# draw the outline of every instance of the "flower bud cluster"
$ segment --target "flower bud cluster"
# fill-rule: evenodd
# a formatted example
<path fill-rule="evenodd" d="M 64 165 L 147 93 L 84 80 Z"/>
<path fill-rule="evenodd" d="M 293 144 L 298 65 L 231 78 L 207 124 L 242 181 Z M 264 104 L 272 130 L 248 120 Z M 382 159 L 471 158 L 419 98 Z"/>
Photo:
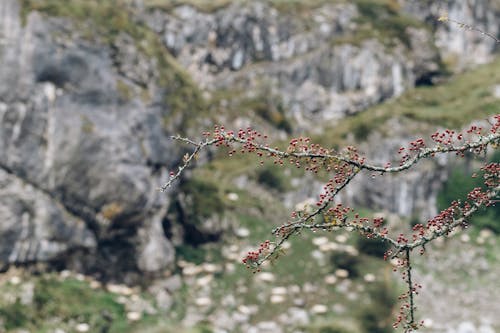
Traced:
<path fill-rule="evenodd" d="M 262 256 L 268 254 L 271 246 L 271 244 L 270 240 L 266 240 L 266 241 L 260 244 L 259 248 L 255 251 L 249 251 L 246 256 L 242 259 L 242 263 L 246 265 L 248 269 L 249 268 L 254 267 L 254 268 L 259 265 L 259 260 Z"/>
<path fill-rule="evenodd" d="M 495 188 L 499 186 L 500 186 L 500 163 L 492 162 L 483 166 L 481 169 L 484 173 L 483 177 L 484 179 L 484 183 L 487 187 L 491 188 Z"/>

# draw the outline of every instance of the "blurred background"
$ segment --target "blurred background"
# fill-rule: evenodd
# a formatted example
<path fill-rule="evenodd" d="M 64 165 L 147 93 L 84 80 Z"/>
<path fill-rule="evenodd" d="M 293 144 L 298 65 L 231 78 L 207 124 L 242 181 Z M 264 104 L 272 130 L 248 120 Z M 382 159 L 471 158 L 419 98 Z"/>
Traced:
<path fill-rule="evenodd" d="M 382 260 L 385 245 L 346 233 L 305 233 L 285 243 L 283 256 L 256 275 L 240 264 L 246 252 L 271 236 L 271 228 L 284 222 L 291 211 L 315 200 L 327 176 L 312 177 L 292 168 L 280 168 L 245 155 L 228 158 L 224 151 L 212 150 L 201 155 L 195 167 L 164 194 L 158 190 L 189 148 L 168 138 L 179 133 L 197 140 L 217 123 L 233 129 L 252 127 L 269 135 L 271 143 L 284 148 L 292 136 L 306 135 L 325 146 L 338 149 L 353 144 L 371 161 L 383 163 L 397 155 L 397 149 L 420 135 L 426 138 L 437 129 L 461 130 L 473 124 L 486 125 L 490 116 L 500 113 L 500 72 L 499 43 L 480 34 L 436 19 L 443 14 L 499 37 L 500 2 L 496 0 L 442 1 L 390 0 L 233 0 L 0 0 L 0 305 L 0 332 L 167 332 L 194 333 L 253 332 L 364 333 L 391 332 L 402 282 L 390 263 Z M 500 333 L 498 278 L 500 274 L 500 208 L 480 212 L 465 231 L 436 243 L 415 262 L 415 280 L 424 286 L 416 302 L 423 332 Z M 368 173 L 350 185 L 339 199 L 365 215 L 384 217 L 393 230 L 405 232 L 414 224 L 424 222 L 481 182 L 470 176 L 484 160 L 500 161 L 498 149 L 479 158 L 471 156 L 458 160 L 448 156 L 426 161 L 403 175 L 371 178 Z"/>

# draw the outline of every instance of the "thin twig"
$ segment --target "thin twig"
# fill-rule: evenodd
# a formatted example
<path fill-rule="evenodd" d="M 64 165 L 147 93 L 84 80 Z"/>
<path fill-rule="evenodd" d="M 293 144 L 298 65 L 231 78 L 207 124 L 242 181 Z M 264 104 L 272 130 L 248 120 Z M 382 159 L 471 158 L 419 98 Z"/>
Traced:
<path fill-rule="evenodd" d="M 410 309 L 409 308 L 410 319 L 411 320 L 407 321 L 407 326 L 411 329 L 415 328 L 415 324 L 414 311 L 415 313 L 414 297 L 413 293 L 414 289 L 412 281 L 412 277 L 411 272 L 412 268 L 410 260 L 410 256 L 411 250 L 409 247 L 406 247 L 406 261 L 407 279 L 408 289 L 409 295 Z"/>
<path fill-rule="evenodd" d="M 474 31 L 478 32 L 484 36 L 488 37 L 493 40 L 497 43 L 500 43 L 500 39 L 497 38 L 497 37 L 490 33 L 482 30 L 478 28 L 464 23 L 450 18 L 446 15 L 444 15 L 440 17 L 439 16 L 438 21 L 443 22 L 449 22 L 453 23 L 457 25 L 461 28 L 472 31 Z"/>
<path fill-rule="evenodd" d="M 202 149 L 212 145 L 220 141 L 219 139 L 206 140 L 199 143 L 197 143 L 187 138 L 182 137 L 178 136 L 172 136 L 169 138 L 176 140 L 187 143 L 196 147 L 191 154 L 186 154 L 183 159 L 183 163 L 178 168 L 177 172 L 170 174 L 170 178 L 169 178 L 168 182 L 161 186 L 159 190 L 163 192 L 167 190 L 171 186 L 174 181 L 178 179 L 186 168 L 191 164 L 193 160 L 195 160 L 199 153 Z"/>

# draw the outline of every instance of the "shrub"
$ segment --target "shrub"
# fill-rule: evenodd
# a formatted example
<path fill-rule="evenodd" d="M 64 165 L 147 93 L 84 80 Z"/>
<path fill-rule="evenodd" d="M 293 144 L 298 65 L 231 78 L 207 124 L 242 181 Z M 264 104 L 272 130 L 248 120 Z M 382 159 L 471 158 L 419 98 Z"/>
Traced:
<path fill-rule="evenodd" d="M 180 187 L 180 191 L 186 195 L 190 200 L 186 200 L 185 204 L 189 204 L 189 208 L 184 213 L 188 215 L 187 218 L 190 222 L 195 221 L 195 225 L 199 223 L 201 219 L 207 218 L 218 212 L 222 211 L 224 207 L 223 202 L 219 195 L 219 191 L 216 185 L 207 181 L 196 179 L 191 179 L 188 181 L 183 183 Z"/>
<path fill-rule="evenodd" d="M 368 255 L 383 258 L 385 252 L 389 249 L 389 245 L 385 242 L 380 239 L 376 238 L 372 238 L 358 237 L 357 240 L 357 247 L 360 252 Z"/>
<path fill-rule="evenodd" d="M 330 259 L 331 263 L 335 268 L 344 269 L 348 271 L 351 277 L 357 277 L 359 274 L 359 269 L 358 265 L 360 264 L 360 257 L 344 252 L 334 252 Z"/>
<path fill-rule="evenodd" d="M 175 248 L 176 252 L 176 256 L 181 258 L 185 260 L 186 261 L 194 263 L 198 265 L 203 263 L 204 261 L 205 263 L 205 257 L 203 249 L 199 247 L 195 247 L 187 244 L 182 244 L 184 245 L 180 245 Z"/>
<path fill-rule="evenodd" d="M 257 182 L 271 189 L 277 190 L 279 192 L 284 192 L 286 189 L 286 181 L 285 177 L 282 172 L 277 167 L 267 166 L 258 170 L 257 175 Z"/>
<path fill-rule="evenodd" d="M 4 306 L 0 308 L 0 317 L 2 320 L 4 327 L 9 330 L 21 327 L 23 327 L 29 319 L 28 314 L 29 310 L 24 304 L 23 306 L 20 302 L 18 298 L 14 303 Z"/>

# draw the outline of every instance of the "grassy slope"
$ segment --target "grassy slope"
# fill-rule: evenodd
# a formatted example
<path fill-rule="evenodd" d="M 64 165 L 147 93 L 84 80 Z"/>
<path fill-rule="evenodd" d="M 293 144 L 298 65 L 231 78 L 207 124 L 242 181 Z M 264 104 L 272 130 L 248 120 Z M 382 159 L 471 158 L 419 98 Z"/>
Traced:
<path fill-rule="evenodd" d="M 330 144 L 334 146 L 345 144 L 349 133 L 353 133 L 359 141 L 366 138 L 370 131 L 378 131 L 390 135 L 390 128 L 385 127 L 390 118 L 405 118 L 422 125 L 432 131 L 440 127 L 458 129 L 477 119 L 484 119 L 490 115 L 500 113 L 500 103 L 498 98 L 493 95 L 494 86 L 500 84 L 500 57 L 497 57 L 492 63 L 484 65 L 463 74 L 450 77 L 447 82 L 436 86 L 424 87 L 418 87 L 405 93 L 400 97 L 369 109 L 356 115 L 344 119 L 332 128 L 325 130 L 325 135 L 317 139 L 325 144 Z"/>
<path fill-rule="evenodd" d="M 57 328 L 72 332 L 78 323 L 87 323 L 96 331 L 107 329 L 107 332 L 132 332 L 141 325 L 128 323 L 124 306 L 118 300 L 118 295 L 107 292 L 102 289 L 92 289 L 88 283 L 74 278 L 61 279 L 55 275 L 47 275 L 43 277 L 32 277 L 21 280 L 20 284 L 7 281 L 0 282 L 0 290 L 2 295 L 0 299 L 0 318 L 2 318 L 4 328 L 9 332 L 19 328 L 23 328 L 41 333 L 52 332 Z M 26 295 L 28 286 L 33 286 L 33 295 L 31 299 L 19 295 Z M 151 320 L 150 317 L 143 321 Z"/>

